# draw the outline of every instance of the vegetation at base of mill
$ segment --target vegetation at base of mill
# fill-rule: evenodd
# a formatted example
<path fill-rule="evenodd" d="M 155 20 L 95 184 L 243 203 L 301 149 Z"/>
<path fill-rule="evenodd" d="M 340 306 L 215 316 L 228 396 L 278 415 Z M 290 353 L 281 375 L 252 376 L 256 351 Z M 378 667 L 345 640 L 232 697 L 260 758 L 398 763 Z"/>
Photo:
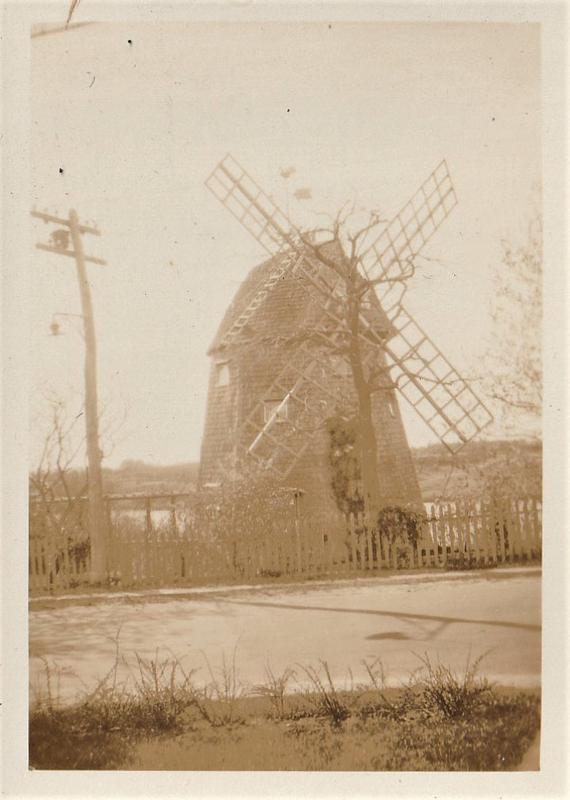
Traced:
<path fill-rule="evenodd" d="M 365 507 L 362 489 L 361 471 L 357 455 L 357 445 L 358 427 L 356 420 L 337 415 L 326 420 L 329 437 L 329 446 L 328 457 L 331 475 L 330 485 L 337 508 L 348 520 L 351 515 L 363 515 Z M 388 546 L 393 546 L 398 539 L 415 546 L 420 535 L 425 515 L 416 509 L 389 505 L 382 508 L 375 517 L 375 528 L 381 540 Z M 358 538 L 365 533 L 364 524 L 356 527 L 355 532 Z M 372 546 L 376 552 L 376 542 Z M 347 549 L 351 546 L 347 541 Z"/>
<path fill-rule="evenodd" d="M 236 770 L 415 770 L 505 770 L 517 766 L 540 727 L 540 692 L 496 688 L 477 675 L 480 659 L 468 663 L 461 675 L 426 656 L 418 656 L 420 665 L 402 688 L 386 688 L 381 661 L 363 661 L 367 681 L 342 689 L 335 685 L 327 662 L 285 670 L 280 675 L 267 666 L 264 684 L 247 688 L 238 679 L 234 655 L 217 674 L 207 663 L 209 683 L 198 686 L 194 671 L 185 670 L 178 659 L 138 659 L 132 686 L 117 683 L 118 652 L 114 666 L 98 685 L 78 702 L 68 706 L 59 703 L 53 688 L 58 681 L 53 667 L 46 663 L 46 690 L 31 707 L 29 735 L 30 768 L 37 769 Z"/>
<path fill-rule="evenodd" d="M 355 419 L 346 419 L 340 415 L 331 417 L 327 421 L 327 427 L 329 438 L 329 446 L 328 457 L 331 474 L 331 488 L 335 502 L 340 512 L 346 516 L 359 514 L 364 511 L 364 501 L 361 484 L 361 471 L 357 455 L 356 443 L 357 437 L 357 425 Z"/>

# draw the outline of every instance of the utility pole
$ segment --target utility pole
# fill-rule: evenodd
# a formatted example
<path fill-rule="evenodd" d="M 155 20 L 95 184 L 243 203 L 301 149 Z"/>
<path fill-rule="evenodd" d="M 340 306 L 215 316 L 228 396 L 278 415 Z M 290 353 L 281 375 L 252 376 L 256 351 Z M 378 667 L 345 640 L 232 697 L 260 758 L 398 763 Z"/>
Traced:
<path fill-rule="evenodd" d="M 99 444 L 96 357 L 97 359 L 95 328 L 90 288 L 87 275 L 86 262 L 105 265 L 106 261 L 84 254 L 82 235 L 87 233 L 100 237 L 100 232 L 97 228 L 80 224 L 76 211 L 70 210 L 68 219 L 64 219 L 42 212 L 32 211 L 32 216 L 62 227 L 52 232 L 49 244 L 37 243 L 36 248 L 49 252 L 70 257 L 75 260 L 81 301 L 85 350 L 84 376 L 85 380 L 85 405 L 86 441 L 88 472 L 88 516 L 91 556 L 90 583 L 100 583 L 105 580 L 108 572 L 107 555 L 108 550 L 107 523 L 103 493 L 102 472 L 101 463 L 102 455 Z"/>

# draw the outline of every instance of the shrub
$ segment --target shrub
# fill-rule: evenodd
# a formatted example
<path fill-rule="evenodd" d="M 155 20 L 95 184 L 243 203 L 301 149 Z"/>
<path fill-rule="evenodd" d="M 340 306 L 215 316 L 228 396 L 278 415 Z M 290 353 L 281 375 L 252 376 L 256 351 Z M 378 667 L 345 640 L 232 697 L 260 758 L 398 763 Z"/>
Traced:
<path fill-rule="evenodd" d="M 471 714 L 492 691 L 492 687 L 486 679 L 477 677 L 477 672 L 484 655 L 480 656 L 472 664 L 469 657 L 462 676 L 458 676 L 451 668 L 439 663 L 433 664 L 427 654 L 418 657 L 423 665 L 419 673 L 415 673 L 412 677 L 410 688 L 419 694 L 419 706 L 421 710 L 429 714 L 437 712 L 447 719 L 454 719 L 463 718 Z"/>
<path fill-rule="evenodd" d="M 377 529 L 381 537 L 391 545 L 395 543 L 398 538 L 402 538 L 405 542 L 415 547 L 420 537 L 423 523 L 425 518 L 424 514 L 413 510 L 395 506 L 387 506 L 379 512 L 377 520 Z"/>

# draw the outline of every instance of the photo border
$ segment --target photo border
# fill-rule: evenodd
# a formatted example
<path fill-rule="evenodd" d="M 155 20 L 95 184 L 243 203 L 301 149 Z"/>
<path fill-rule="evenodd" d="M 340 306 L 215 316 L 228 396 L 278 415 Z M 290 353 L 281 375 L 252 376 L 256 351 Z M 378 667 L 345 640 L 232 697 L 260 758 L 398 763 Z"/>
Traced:
<path fill-rule="evenodd" d="M 567 509 L 568 459 L 568 286 L 566 225 L 567 103 L 564 69 L 567 57 L 567 12 L 565 3 L 270 3 L 135 3 L 81 0 L 71 21 L 172 22 L 213 21 L 446 22 L 539 22 L 542 26 L 545 277 L 544 282 L 544 416 L 543 697 L 542 768 L 538 773 L 329 773 L 80 772 L 28 771 L 27 766 L 27 599 L 27 413 L 29 374 L 28 331 L 31 323 L 28 304 L 29 271 L 21 265 L 29 263 L 30 223 L 29 218 L 30 24 L 65 22 L 69 6 L 66 2 L 43 3 L 5 2 L 2 9 L 3 102 L 3 163 L 2 221 L 3 239 L 2 308 L 3 438 L 2 442 L 3 698 L 3 792 L 10 797 L 74 796 L 201 797 L 337 797 L 360 796 L 415 797 L 564 797 L 567 792 L 567 687 L 568 513 Z"/>

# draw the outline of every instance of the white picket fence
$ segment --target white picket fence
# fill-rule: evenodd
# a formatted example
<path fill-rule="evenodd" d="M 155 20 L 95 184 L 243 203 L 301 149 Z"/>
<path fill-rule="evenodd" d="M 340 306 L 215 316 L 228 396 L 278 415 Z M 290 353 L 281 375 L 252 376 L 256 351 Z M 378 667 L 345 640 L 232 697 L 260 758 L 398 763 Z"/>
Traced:
<path fill-rule="evenodd" d="M 159 509 L 153 509 L 153 498 L 138 498 L 142 505 L 138 520 L 133 514 L 109 513 L 108 570 L 109 584 L 119 587 L 170 586 L 242 581 L 283 577 L 343 576 L 383 570 L 430 568 L 465 569 L 540 561 L 542 550 L 542 507 L 539 498 L 464 499 L 449 503 L 426 504 L 426 514 L 418 524 L 416 541 L 409 541 L 405 531 L 382 535 L 364 525 L 362 519 L 353 516 L 347 522 L 338 516 L 296 515 L 293 510 L 286 510 L 262 525 L 246 524 L 220 525 L 213 516 L 210 524 L 198 524 L 182 512 L 180 495 L 171 497 L 166 506 L 162 495 Z M 73 531 L 35 526 L 30 535 L 29 564 L 29 584 L 31 592 L 62 591 L 88 583 L 90 563 L 88 537 L 75 527 Z"/>

